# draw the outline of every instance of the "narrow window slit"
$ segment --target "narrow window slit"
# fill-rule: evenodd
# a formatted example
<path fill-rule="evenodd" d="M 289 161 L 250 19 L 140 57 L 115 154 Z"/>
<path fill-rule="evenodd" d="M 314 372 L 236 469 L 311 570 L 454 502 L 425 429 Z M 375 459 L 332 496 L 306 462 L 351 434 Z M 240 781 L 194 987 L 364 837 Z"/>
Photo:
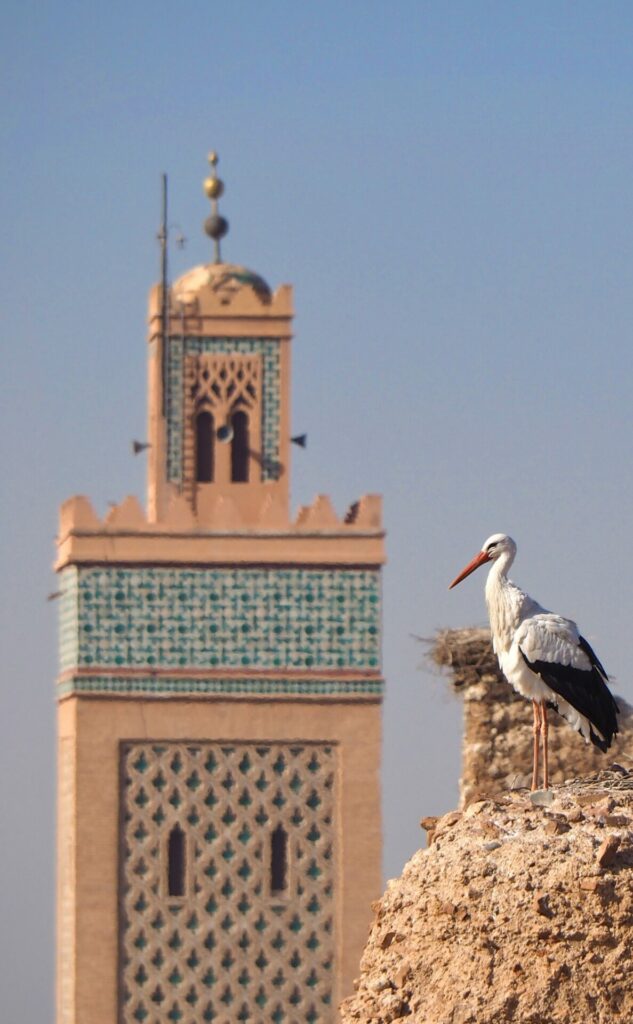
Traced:
<path fill-rule="evenodd" d="M 271 895 L 279 895 L 285 892 L 287 888 L 287 842 L 288 838 L 287 834 L 280 824 L 273 832 L 271 838 L 270 881 L 270 885 Z"/>
<path fill-rule="evenodd" d="M 231 482 L 248 482 L 249 476 L 249 422 L 247 413 L 239 409 L 232 415 L 231 422 L 233 430 L 233 437 L 231 445 Z"/>
<path fill-rule="evenodd" d="M 175 825 L 169 835 L 167 853 L 167 870 L 168 896 L 184 896 L 185 892 L 186 860 L 185 835 L 179 825 Z"/>
<path fill-rule="evenodd" d="M 212 414 L 206 409 L 197 414 L 195 422 L 196 446 L 196 481 L 203 483 L 213 481 L 214 471 L 214 423 Z"/>

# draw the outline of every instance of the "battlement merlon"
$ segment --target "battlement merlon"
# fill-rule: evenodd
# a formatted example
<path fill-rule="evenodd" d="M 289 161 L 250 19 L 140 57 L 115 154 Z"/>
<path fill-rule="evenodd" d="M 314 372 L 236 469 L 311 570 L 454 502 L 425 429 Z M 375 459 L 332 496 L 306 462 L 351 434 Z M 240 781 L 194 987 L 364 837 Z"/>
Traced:
<path fill-rule="evenodd" d="M 342 519 L 337 516 L 328 497 L 319 494 L 311 505 L 300 508 L 293 522 L 283 522 L 282 510 L 264 499 L 257 525 L 241 527 L 239 512 L 229 498 L 219 497 L 202 527 L 184 498 L 174 499 L 163 521 L 149 522 L 137 498 L 130 496 L 111 508 L 103 520 L 98 517 L 87 497 L 73 496 L 61 505 L 55 569 L 60 570 L 70 564 L 88 563 L 161 564 L 277 564 L 381 566 L 386 561 L 382 517 L 382 499 L 380 495 L 365 495 L 353 504 Z"/>

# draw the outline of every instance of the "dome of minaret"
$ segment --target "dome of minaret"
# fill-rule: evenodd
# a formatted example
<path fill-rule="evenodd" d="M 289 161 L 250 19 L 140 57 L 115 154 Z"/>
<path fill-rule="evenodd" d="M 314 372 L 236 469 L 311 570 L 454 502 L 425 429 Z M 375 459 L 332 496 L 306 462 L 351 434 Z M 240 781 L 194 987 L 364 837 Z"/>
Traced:
<path fill-rule="evenodd" d="M 271 291 L 266 281 L 258 274 L 244 266 L 227 263 L 212 263 L 193 267 L 176 280 L 172 287 L 173 296 L 180 301 L 185 301 L 204 289 L 210 288 L 222 300 L 229 300 L 239 291 L 244 288 L 251 288 L 261 301 L 267 304 L 271 299 Z"/>

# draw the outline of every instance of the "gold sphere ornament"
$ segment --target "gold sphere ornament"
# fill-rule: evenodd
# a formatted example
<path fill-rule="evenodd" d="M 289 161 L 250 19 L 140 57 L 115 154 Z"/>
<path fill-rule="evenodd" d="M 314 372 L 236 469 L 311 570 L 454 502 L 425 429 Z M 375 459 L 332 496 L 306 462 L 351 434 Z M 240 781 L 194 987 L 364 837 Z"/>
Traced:
<path fill-rule="evenodd" d="M 208 156 L 208 161 L 211 166 L 215 168 L 217 164 L 219 159 L 218 155 L 215 151 L 211 151 Z"/>
<path fill-rule="evenodd" d="M 222 180 L 213 176 L 205 179 L 203 184 L 204 192 L 209 199 L 218 199 L 223 195 L 224 189 L 224 185 Z"/>

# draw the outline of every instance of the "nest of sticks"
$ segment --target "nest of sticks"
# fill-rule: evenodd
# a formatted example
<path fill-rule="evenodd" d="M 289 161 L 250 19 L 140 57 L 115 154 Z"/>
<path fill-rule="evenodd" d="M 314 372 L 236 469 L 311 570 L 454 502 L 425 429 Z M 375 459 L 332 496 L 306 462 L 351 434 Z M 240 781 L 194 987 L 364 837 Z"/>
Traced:
<path fill-rule="evenodd" d="M 633 759 L 628 755 L 620 753 L 617 760 L 604 769 L 599 770 L 585 776 L 579 776 L 565 781 L 563 790 L 567 789 L 573 793 L 585 790 L 597 791 L 599 795 L 597 799 L 605 793 L 610 793 L 633 790 Z M 619 763 L 625 760 L 625 764 Z"/>
<path fill-rule="evenodd" d="M 501 680 L 497 659 L 493 651 L 489 629 L 483 628 L 470 628 L 466 629 L 447 629 L 439 631 L 433 640 L 429 641 L 429 656 L 439 667 L 451 669 L 455 690 L 481 682 L 483 676 L 491 676 Z"/>

